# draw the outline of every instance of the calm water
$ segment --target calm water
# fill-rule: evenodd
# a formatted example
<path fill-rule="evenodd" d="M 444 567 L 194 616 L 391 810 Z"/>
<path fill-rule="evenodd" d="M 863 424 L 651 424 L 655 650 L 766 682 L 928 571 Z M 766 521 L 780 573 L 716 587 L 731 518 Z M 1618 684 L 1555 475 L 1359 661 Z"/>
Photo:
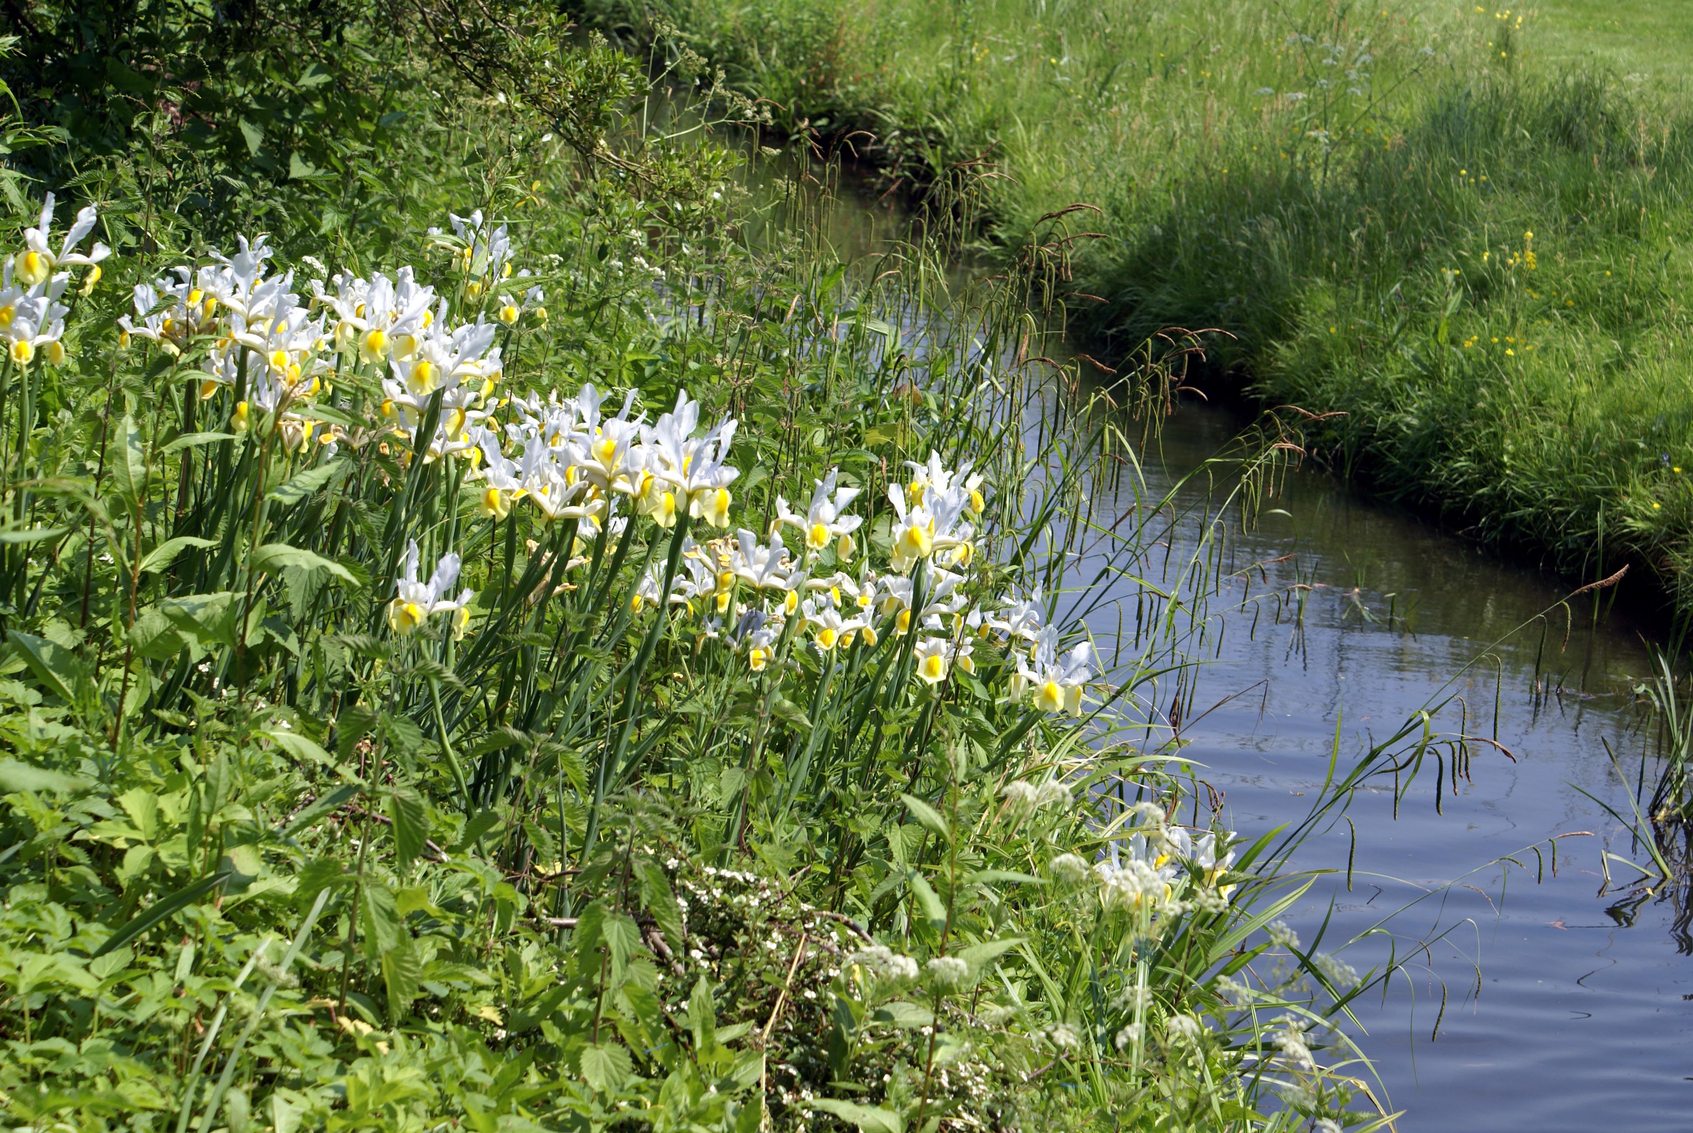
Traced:
<path fill-rule="evenodd" d="M 1429 763 L 1395 808 L 1391 780 L 1360 792 L 1340 828 L 1299 848 L 1298 864 L 1338 871 L 1318 885 L 1293 923 L 1309 935 L 1331 899 L 1337 908 L 1325 948 L 1387 920 L 1402 955 L 1418 941 L 1440 938 L 1382 993 L 1357 1003 L 1361 1046 L 1377 1068 L 1406 1133 L 1508 1130 L 1679 1130 L 1693 1128 L 1693 959 L 1678 950 L 1669 905 L 1646 900 L 1626 927 L 1606 912 L 1624 893 L 1601 897 L 1601 851 L 1631 852 L 1618 825 L 1585 791 L 1627 812 L 1626 795 L 1605 751 L 1607 739 L 1633 770 L 1643 743 L 1630 689 L 1651 667 L 1639 628 L 1616 617 L 1565 636 L 1561 613 L 1544 633 L 1538 619 L 1566 590 L 1556 579 L 1506 565 L 1420 523 L 1361 502 L 1321 475 L 1294 473 L 1248 532 L 1235 523 L 1222 568 L 1250 576 L 1252 600 L 1241 606 L 1239 583 L 1211 600 L 1222 644 L 1205 658 L 1184 736 L 1208 779 L 1226 793 L 1226 820 L 1248 838 L 1303 817 L 1322 784 L 1338 726 L 1341 762 L 1348 764 L 1422 708 L 1456 695 L 1468 706 L 1467 731 L 1496 738 L 1516 761 L 1482 744 L 1454 784 L 1449 763 L 1437 814 L 1435 766 Z M 1142 454 L 1153 491 L 1227 443 L 1234 421 L 1197 405 L 1183 408 L 1165 429 L 1161 450 Z M 1369 938 L 1341 954 L 1360 971 L 1386 963 L 1386 940 Z M 1110 496 L 1117 511 L 1134 506 L 1138 482 L 1128 475 Z M 1453 732 L 1462 724 L 1456 700 L 1434 718 L 1436 729 Z M 1114 612 L 1094 613 L 1096 631 L 1115 628 Z M 1352 855 L 1351 888 L 1341 877 Z"/>
<path fill-rule="evenodd" d="M 1607 740 L 1632 774 L 1644 747 L 1632 690 L 1653 666 L 1642 627 L 1611 616 L 1592 626 L 1584 603 L 1566 637 L 1564 613 L 1541 618 L 1570 588 L 1556 579 L 1501 562 L 1420 522 L 1362 502 L 1320 473 L 1293 471 L 1248 530 L 1233 516 L 1220 573 L 1234 578 L 1216 593 L 1181 734 L 1207 780 L 1225 793 L 1225 820 L 1247 839 L 1304 817 L 1320 791 L 1337 740 L 1343 770 L 1419 711 L 1446 702 L 1431 726 L 1493 738 L 1515 758 L 1478 743 L 1463 776 L 1452 771 L 1431 761 L 1397 801 L 1391 780 L 1372 781 L 1356 794 L 1345 822 L 1300 846 L 1297 865 L 1327 871 L 1291 921 L 1307 940 L 1333 902 L 1325 951 L 1386 921 L 1401 957 L 1416 954 L 1383 990 L 1354 1002 L 1360 1047 L 1376 1068 L 1403 1133 L 1693 1129 L 1693 958 L 1679 950 L 1670 905 L 1647 897 L 1626 918 L 1608 912 L 1628 891 L 1603 894 L 1602 853 L 1633 854 L 1625 831 L 1584 791 L 1626 812 L 1628 793 L 1609 762 Z M 1096 520 L 1109 524 L 1227 445 L 1239 422 L 1198 402 L 1183 406 L 1120 482 L 1095 488 Z M 899 218 L 852 197 L 809 204 L 802 218 L 851 260 L 904 233 Z M 1101 650 L 1134 613 L 1134 585 L 1086 595 Z M 1170 524 L 1166 550 L 1145 565 L 1178 564 L 1193 552 L 1198 519 Z M 1388 937 L 1366 936 L 1340 953 L 1360 972 L 1386 964 Z M 1167 682 L 1143 698 L 1154 717 L 1176 694 Z M 1080 562 L 1070 578 L 1093 578 L 1095 563 Z"/>

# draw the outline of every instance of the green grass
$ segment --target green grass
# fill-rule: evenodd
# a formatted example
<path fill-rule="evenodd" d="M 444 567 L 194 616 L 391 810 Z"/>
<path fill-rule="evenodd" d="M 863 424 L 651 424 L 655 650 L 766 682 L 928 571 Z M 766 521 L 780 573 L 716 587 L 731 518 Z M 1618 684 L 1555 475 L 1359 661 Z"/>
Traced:
<path fill-rule="evenodd" d="M 1521 11 L 1530 30 L 1530 60 L 1560 66 L 1596 64 L 1624 76 L 1639 76 L 1681 91 L 1693 75 L 1693 21 L 1677 5 L 1652 3 L 1608 4 L 1591 0 L 1542 0 Z"/>
<path fill-rule="evenodd" d="M 1007 257 L 1035 262 L 1069 285 L 1072 321 L 1127 359 L 1168 327 L 1196 331 L 1209 349 L 1211 389 L 1326 415 L 1308 431 L 1313 451 L 1382 493 L 1588 581 L 1629 563 L 1684 614 L 1693 609 L 1693 497 L 1681 468 L 1693 468 L 1693 433 L 1681 360 L 1692 335 L 1693 262 L 1681 240 L 1693 224 L 1693 119 L 1666 87 L 1569 65 L 1569 51 L 1603 15 L 1596 4 L 1537 17 L 1457 6 L 1214 5 L 1180 0 L 1105 5 L 1019 0 L 877 6 L 678 0 L 655 5 L 588 5 L 603 26 L 647 27 L 655 12 L 745 90 L 768 98 L 789 128 L 876 136 L 855 144 L 907 185 L 945 184 L 965 197 L 955 208 Z M 1659 55 L 1644 26 L 1631 61 Z"/>
<path fill-rule="evenodd" d="M 545 5 L 506 6 L 499 26 L 427 3 L 404 42 L 376 15 L 276 0 L 215 15 L 184 9 L 161 26 L 127 3 L 36 7 L 24 57 L 5 56 L 24 115 L 0 118 L 6 261 L 0 406 L 0 1108 L 12 1123 L 105 1130 L 922 1130 L 1024 1127 L 1267 1131 L 1380 1125 L 1342 1024 L 1363 979 L 1280 928 L 1314 879 L 1285 868 L 1301 832 L 1241 840 L 1222 830 L 1170 737 L 1123 727 L 1152 713 L 1137 700 L 1204 630 L 1221 552 L 1205 545 L 1173 571 L 1155 535 L 1095 527 L 1093 472 L 1121 479 L 1122 421 L 1054 396 L 1038 354 L 1038 273 L 948 289 L 950 248 L 916 241 L 846 264 L 805 223 L 816 206 L 797 186 L 750 197 L 750 172 L 687 111 L 651 129 L 637 65 L 600 42 L 573 40 Z M 1067 597 L 1065 567 L 1084 538 L 1130 578 L 1156 558 L 1168 589 L 1136 596 L 1136 640 L 1091 666 L 1085 625 L 1032 626 Z M 73 198 L 114 251 L 94 270 L 60 253 Z M 1333 778 L 1309 821 L 1333 820 L 1357 779 L 1389 761 L 1380 750 Z M 83 35 L 91 11 L 149 61 L 131 73 Z M 263 227 L 278 250 L 265 271 L 219 258 Z M 774 572 L 748 562 L 778 524 L 787 544 Z M 47 188 L 62 190 L 52 233 L 28 236 Z M 377 318 L 392 303 L 377 276 L 433 295 Z M 1392 741 L 1412 744 L 1399 784 L 1431 741 L 1419 719 Z M 1233 459 L 1207 470 L 1251 492 Z"/>

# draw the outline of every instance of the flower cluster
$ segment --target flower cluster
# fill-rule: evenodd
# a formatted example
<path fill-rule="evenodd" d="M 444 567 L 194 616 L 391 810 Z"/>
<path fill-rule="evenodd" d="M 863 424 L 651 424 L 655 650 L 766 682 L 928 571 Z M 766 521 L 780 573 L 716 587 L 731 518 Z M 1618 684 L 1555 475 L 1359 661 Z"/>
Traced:
<path fill-rule="evenodd" d="M 309 299 L 294 288 L 294 272 L 273 270 L 267 239 L 240 239 L 238 252 L 198 267 L 179 266 L 163 277 L 134 287 L 133 314 L 119 319 L 121 343 L 146 339 L 177 355 L 197 336 L 211 339 L 202 368 L 201 397 L 209 400 L 225 389 L 234 392 L 228 421 L 237 433 L 251 429 L 257 417 L 272 420 L 286 447 L 293 452 L 314 438 L 332 454 L 345 432 L 338 423 L 350 405 L 329 402 L 333 379 L 360 366 L 375 376 L 383 392 L 372 426 L 361 438 L 397 433 L 409 439 L 439 397 L 436 428 L 421 444 L 426 459 L 471 450 L 466 430 L 487 414 L 484 407 L 502 373 L 497 321 L 452 322 L 446 298 L 416 279 L 410 267 L 366 278 L 346 272 L 309 280 Z M 509 247 L 501 229 L 497 263 L 509 269 Z M 481 263 L 493 255 L 482 240 Z M 530 296 L 538 305 L 541 291 L 535 287 Z"/>
<path fill-rule="evenodd" d="M 430 236 L 449 251 L 463 296 L 493 301 L 494 318 L 453 319 L 450 299 L 407 267 L 367 277 L 344 272 L 310 280 L 303 298 L 290 271 L 274 270 L 266 239 L 241 240 L 238 252 L 198 267 L 183 266 L 134 290 L 133 314 L 119 320 L 123 340 L 146 339 L 177 356 L 202 339 L 200 395 L 209 400 L 227 392 L 233 430 L 274 429 L 290 454 L 312 447 L 331 457 L 340 444 L 397 443 L 403 460 L 451 459 L 474 488 L 480 514 L 504 522 L 517 507 L 533 508 L 540 521 L 573 523 L 568 570 L 595 539 L 624 535 L 637 520 L 679 533 L 679 555 L 657 557 L 634 583 L 628 599 L 634 610 L 674 606 L 702 619 L 701 634 L 738 652 L 752 672 L 900 637 L 913 680 L 932 688 L 977 670 L 980 651 L 1004 655 L 1010 698 L 1052 713 L 1082 714 L 1086 687 L 1098 675 L 1091 643 L 1064 644 L 1039 593 L 985 597 L 973 571 L 984 500 L 981 474 L 932 453 L 885 492 L 891 523 L 882 566 L 866 554 L 865 517 L 851 512 L 864 493 L 831 468 L 805 500 L 776 499 L 773 521 L 761 531 L 736 526 L 730 514 L 739 470 L 729 460 L 738 422 L 708 419 L 684 390 L 669 410 L 649 419 L 631 391 L 618 402 L 590 383 L 571 395 L 504 390 L 502 339 L 527 313 L 544 320 L 543 295 L 526 271 L 514 271 L 509 233 L 473 212 Z M 450 598 L 459 560 L 447 553 L 427 584 L 419 580 L 416 546 L 406 556 L 387 615 L 394 632 L 411 633 L 436 613 L 452 613 L 457 632 L 465 630 L 470 595 Z M 82 222 L 55 262 L 71 262 Z M 29 270 L 55 259 L 33 251 Z"/>
<path fill-rule="evenodd" d="M 481 514 L 499 520 L 525 500 L 545 519 L 574 521 L 579 545 L 640 518 L 670 530 L 686 515 L 693 526 L 684 536 L 677 568 L 661 558 L 648 566 L 629 598 L 635 610 L 671 606 L 705 618 L 704 633 L 741 652 L 752 672 L 764 672 L 787 642 L 798 639 L 820 657 L 857 645 L 876 647 L 886 635 L 915 636 L 910 652 L 916 680 L 937 687 L 956 671 L 975 673 L 977 646 L 985 639 L 1014 644 L 1015 668 L 1010 694 L 1052 712 L 1081 713 L 1084 687 L 1096 674 L 1091 646 L 1084 642 L 1061 654 L 1059 633 L 1046 625 L 1039 593 L 984 602 L 971 597 L 969 568 L 974 556 L 975 519 L 984 507 L 980 477 L 966 465 L 949 469 L 937 454 L 909 464 L 910 482 L 891 485 L 886 496 L 894 514 L 888 570 L 877 570 L 860 551 L 864 518 L 848 512 L 863 490 L 842 484 L 836 468 L 817 481 L 803 506 L 779 495 L 773 522 L 764 533 L 731 524 L 732 486 L 741 473 L 728 461 L 738 422 L 731 418 L 705 422 L 699 404 L 681 391 L 671 409 L 649 422 L 630 393 L 618 407 L 594 386 L 586 384 L 572 396 L 531 394 L 511 399 L 504 427 L 480 420 L 468 429 Z M 725 531 L 701 542 L 692 536 L 701 526 Z"/>
<path fill-rule="evenodd" d="M 1235 857 L 1231 849 L 1219 855 L 1219 841 L 1225 848 L 1232 835 L 1211 831 L 1195 832 L 1181 826 L 1167 824 L 1155 808 L 1143 808 L 1141 816 L 1147 820 L 1126 837 L 1111 841 L 1107 855 L 1089 868 L 1077 854 L 1061 853 L 1048 867 L 1055 878 L 1066 885 L 1079 885 L 1091 878 L 1090 892 L 1096 893 L 1102 909 L 1124 911 L 1157 916 L 1160 912 L 1174 914 L 1188 906 L 1217 911 L 1225 907 L 1236 886 L 1228 874 Z"/>
<path fill-rule="evenodd" d="M 77 250 L 92 232 L 98 217 L 94 206 L 83 207 L 55 251 L 48 242 L 54 210 L 54 195 L 47 193 L 37 225 L 24 231 L 24 247 L 6 260 L 0 271 L 0 337 L 4 338 L 9 358 L 19 366 L 29 365 L 39 355 L 52 364 L 62 364 L 67 356 L 62 342 L 69 305 L 63 301 L 72 281 L 70 268 L 88 268 L 80 290 L 84 295 L 99 281 L 102 271 L 99 265 L 110 253 L 110 248 L 96 240 L 86 253 Z"/>
<path fill-rule="evenodd" d="M 661 527 L 673 528 L 681 514 L 721 528 L 729 525 L 730 486 L 740 473 L 727 463 L 727 453 L 738 423 L 728 418 L 701 432 L 699 405 L 681 392 L 673 409 L 650 424 L 634 412 L 633 392 L 616 411 L 609 411 L 599 390 L 588 384 L 572 397 L 531 395 L 511 400 L 515 418 L 502 431 L 480 424 L 467 432 L 467 443 L 476 448 L 482 512 L 503 519 L 517 501 L 528 500 L 547 519 L 577 520 L 581 536 L 592 537 L 607 525 L 618 527 L 632 514 L 650 517 Z"/>
<path fill-rule="evenodd" d="M 465 588 L 454 598 L 447 597 L 458 578 L 461 565 L 460 556 L 450 552 L 442 556 L 427 584 L 418 579 L 419 549 L 415 541 L 410 541 L 403 563 L 403 573 L 396 583 L 396 595 L 387 609 L 388 625 L 397 633 L 408 634 L 419 628 L 435 613 L 451 614 L 454 636 L 461 638 L 467 630 L 470 616 L 469 603 L 474 597 L 474 591 Z"/>

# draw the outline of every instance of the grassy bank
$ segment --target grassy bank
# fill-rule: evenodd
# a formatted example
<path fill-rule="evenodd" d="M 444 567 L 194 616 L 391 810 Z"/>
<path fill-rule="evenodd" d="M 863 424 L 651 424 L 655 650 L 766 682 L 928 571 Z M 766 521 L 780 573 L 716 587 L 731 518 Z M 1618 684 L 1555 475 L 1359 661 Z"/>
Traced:
<path fill-rule="evenodd" d="M 1108 542 L 1122 571 L 1167 549 L 1090 523 L 1090 471 L 1115 445 L 1046 393 L 1020 274 L 936 305 L 945 250 L 913 244 L 856 271 L 803 234 L 750 244 L 743 232 L 804 201 L 749 199 L 740 158 L 680 124 L 648 131 L 636 65 L 523 4 L 466 23 L 461 5 L 419 5 L 403 39 L 373 17 L 315 4 L 267 3 L 167 20 L 123 3 L 38 7 L 6 62 L 22 116 L 7 117 L 0 397 L 0 1110 L 17 1128 L 98 1130 L 757 1129 L 1331 1129 L 1375 1124 L 1337 1024 L 1363 981 L 1279 923 L 1311 880 L 1282 872 L 1286 841 L 1235 839 L 1158 734 L 1121 737 L 1144 679 L 1177 666 L 1213 583 L 1205 553 L 1136 603 L 1137 646 L 1118 651 L 1055 619 L 1071 538 Z"/>
<path fill-rule="evenodd" d="M 1576 18 L 1602 25 L 1596 5 L 1566 4 L 1550 15 L 1442 4 L 1377 9 L 1304 1 L 1283 5 L 1029 3 L 1015 0 L 929 5 L 668 0 L 584 5 L 601 25 L 660 37 L 660 53 L 684 43 L 716 63 L 793 129 L 874 135 L 853 142 L 910 183 L 967 187 L 989 238 L 1008 255 L 1033 256 L 1069 282 L 1072 316 L 1124 358 L 1167 327 L 1197 331 L 1208 348 L 1210 387 L 1325 415 L 1309 429 L 1314 450 L 1386 497 L 1442 514 L 1457 527 L 1589 581 L 1628 563 L 1656 582 L 1681 617 L 1693 608 L 1693 427 L 1684 387 L 1693 263 L 1687 252 L 1693 119 L 1665 91 L 1683 76 L 1641 79 L 1577 64 Z"/>

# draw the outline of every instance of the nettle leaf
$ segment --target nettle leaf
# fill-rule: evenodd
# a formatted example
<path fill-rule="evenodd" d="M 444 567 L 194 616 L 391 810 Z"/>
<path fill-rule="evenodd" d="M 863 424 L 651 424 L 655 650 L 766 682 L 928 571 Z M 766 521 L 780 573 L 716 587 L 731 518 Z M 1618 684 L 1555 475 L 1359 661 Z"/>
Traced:
<path fill-rule="evenodd" d="M 365 941 L 367 954 L 373 959 L 380 955 L 401 947 L 403 941 L 409 942 L 393 891 L 386 885 L 373 880 L 367 880 L 360 891 L 360 925 Z"/>
<path fill-rule="evenodd" d="M 395 788 L 389 793 L 388 808 L 395 848 L 401 867 L 407 867 L 420 856 L 427 840 L 428 832 L 427 807 L 422 797 L 416 792 L 407 788 Z"/>
<path fill-rule="evenodd" d="M 77 692 L 86 687 L 88 680 L 86 670 L 80 658 L 71 650 L 56 642 L 13 629 L 7 636 L 31 672 L 42 686 L 59 697 L 68 705 L 77 706 L 80 702 Z"/>
<path fill-rule="evenodd" d="M 620 1090 L 633 1074 L 633 1066 L 630 1054 L 623 1046 L 614 1044 L 590 1044 L 583 1049 L 581 1056 L 581 1076 L 598 1093 L 611 1093 Z"/>
<path fill-rule="evenodd" d="M 350 761 L 358 744 L 375 730 L 378 724 L 376 711 L 362 705 L 356 705 L 343 710 L 336 719 L 335 730 L 336 753 L 343 762 Z"/>
<path fill-rule="evenodd" d="M 270 543 L 258 547 L 252 554 L 252 565 L 255 569 L 274 572 L 286 570 L 310 573 L 325 572 L 334 577 L 355 586 L 359 585 L 359 580 L 350 569 L 340 563 L 309 550 L 279 543 Z"/>
<path fill-rule="evenodd" d="M 904 1125 L 902 1117 L 895 1112 L 879 1107 L 869 1106 L 837 1099 L 815 1099 L 809 1104 L 814 1108 L 832 1114 L 856 1125 L 861 1133 L 903 1133 Z"/>
<path fill-rule="evenodd" d="M 903 793 L 900 797 L 917 822 L 946 841 L 950 841 L 950 829 L 946 820 L 932 805 L 912 795 Z"/>
<path fill-rule="evenodd" d="M 119 434 L 115 439 L 119 450 L 111 464 L 115 484 L 121 497 L 132 506 L 139 504 L 145 487 L 146 469 L 142 435 L 132 413 L 126 411 L 119 425 Z"/>
<path fill-rule="evenodd" d="M 268 493 L 266 498 L 286 506 L 292 506 L 303 502 L 317 492 L 326 488 L 344 476 L 352 466 L 345 459 L 336 459 L 328 463 L 302 471 Z"/>
<path fill-rule="evenodd" d="M 626 914 L 607 912 L 601 930 L 603 943 L 611 960 L 611 974 L 614 981 L 620 980 L 632 956 L 642 950 L 639 930 L 635 921 Z"/>
<path fill-rule="evenodd" d="M 405 1015 L 411 1004 L 420 994 L 423 971 L 422 959 L 411 939 L 405 936 L 398 946 L 384 951 L 381 960 L 381 969 L 388 1000 L 391 1021 L 399 1019 Z"/>
<path fill-rule="evenodd" d="M 660 863 L 648 858 L 641 858 L 635 862 L 635 871 L 639 881 L 639 892 L 642 906 L 653 919 L 659 930 L 672 945 L 679 945 L 685 934 L 680 908 L 666 874 Z"/>
<path fill-rule="evenodd" d="M 162 571 L 172 563 L 187 548 L 208 548 L 217 545 L 216 540 L 192 536 L 179 536 L 168 540 L 156 547 L 143 558 L 139 568 L 142 573 Z"/>

